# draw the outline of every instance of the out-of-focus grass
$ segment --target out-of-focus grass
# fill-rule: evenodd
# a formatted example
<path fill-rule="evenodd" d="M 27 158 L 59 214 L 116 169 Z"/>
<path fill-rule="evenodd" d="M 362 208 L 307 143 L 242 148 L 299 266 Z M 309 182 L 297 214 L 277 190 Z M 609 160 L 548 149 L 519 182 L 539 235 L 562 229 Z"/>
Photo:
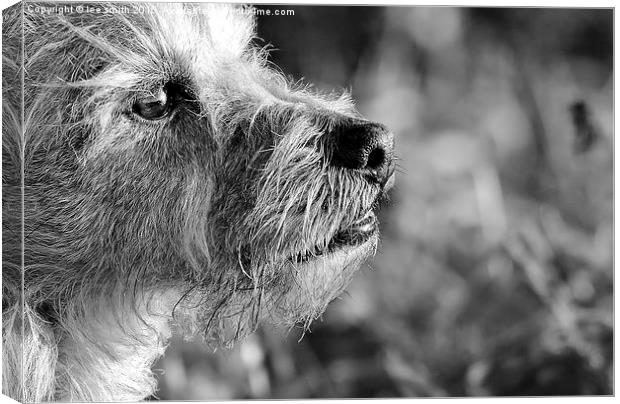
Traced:
<path fill-rule="evenodd" d="M 296 18 L 260 21 L 281 50 L 273 56 L 284 69 L 305 75 L 321 89 L 335 85 L 352 86 L 361 111 L 370 118 L 386 123 L 396 133 L 399 174 L 390 202 L 380 213 L 383 238 L 379 252 L 358 275 L 346 295 L 332 304 L 321 320 L 301 340 L 297 329 L 285 334 L 266 327 L 231 350 L 212 354 L 199 344 L 175 342 L 155 368 L 162 369 L 160 398 L 186 399 L 508 395 L 612 394 L 612 139 L 613 131 L 611 45 L 605 47 L 605 35 L 611 35 L 611 12 L 579 10 L 477 10 L 438 8 L 354 9 L 358 19 L 370 18 L 365 30 L 344 17 L 348 10 L 296 7 Z M 367 39 L 355 54 L 338 51 L 348 42 L 323 40 L 339 29 Z M 297 37 L 288 39 L 290 26 L 300 27 Z M 575 116 L 576 108 L 586 109 L 581 118 Z M 319 40 L 310 50 L 305 45 Z"/>

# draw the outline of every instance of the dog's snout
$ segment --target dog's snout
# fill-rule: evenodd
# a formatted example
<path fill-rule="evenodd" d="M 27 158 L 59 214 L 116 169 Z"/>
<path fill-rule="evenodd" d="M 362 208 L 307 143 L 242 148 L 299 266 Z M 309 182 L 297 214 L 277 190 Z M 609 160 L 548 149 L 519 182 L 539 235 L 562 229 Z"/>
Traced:
<path fill-rule="evenodd" d="M 380 124 L 366 121 L 345 121 L 338 125 L 332 132 L 334 144 L 334 148 L 331 163 L 336 166 L 362 171 L 368 174 L 368 178 L 381 184 L 385 183 L 393 172 L 394 167 L 393 158 L 393 152 L 394 144 L 393 135 L 387 128 Z"/>

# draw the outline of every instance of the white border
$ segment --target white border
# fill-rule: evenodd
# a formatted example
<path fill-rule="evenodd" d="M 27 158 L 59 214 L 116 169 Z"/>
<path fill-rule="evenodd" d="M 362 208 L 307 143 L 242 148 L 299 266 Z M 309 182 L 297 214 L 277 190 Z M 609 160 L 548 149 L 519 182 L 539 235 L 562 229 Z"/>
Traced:
<path fill-rule="evenodd" d="M 248 1 L 238 0 L 213 1 L 207 0 L 187 0 L 183 1 L 175 0 L 108 0 L 112 2 L 125 2 L 130 3 L 141 2 L 146 3 L 150 2 L 157 3 L 183 2 L 192 3 L 228 3 L 251 4 L 284 5 L 366 5 L 389 6 L 433 6 L 456 7 L 546 7 L 569 8 L 615 8 L 615 2 L 612 0 L 592 0 L 588 1 L 580 0 L 524 0 L 520 1 L 510 0 L 501 1 L 485 0 L 460 0 L 430 1 L 386 0 L 384 3 L 379 0 L 338 0 L 334 1 L 326 0 L 292 0 L 288 1 L 268 0 L 252 0 Z M 18 2 L 14 0 L 0 0 L 1 7 L 5 8 Z M 94 1 L 104 2 L 100 0 L 56 0 L 56 1 L 80 3 Z"/>

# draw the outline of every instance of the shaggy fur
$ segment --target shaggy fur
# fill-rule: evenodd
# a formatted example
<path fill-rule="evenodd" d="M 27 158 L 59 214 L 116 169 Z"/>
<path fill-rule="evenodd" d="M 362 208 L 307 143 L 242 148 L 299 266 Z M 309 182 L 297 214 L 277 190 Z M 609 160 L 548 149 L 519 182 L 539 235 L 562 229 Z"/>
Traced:
<path fill-rule="evenodd" d="M 378 237 L 307 260 L 317 251 L 324 251 L 337 233 L 354 225 L 374 207 L 387 186 L 366 180 L 358 171 L 329 164 L 335 146 L 329 134 L 343 121 L 363 122 L 348 96 L 320 95 L 293 85 L 267 64 L 265 51 L 252 46 L 254 20 L 237 9 L 214 5 L 150 4 L 145 13 L 43 13 L 33 6 L 56 7 L 60 4 L 25 3 L 3 12 L 3 393 L 26 402 L 53 400 L 106 401 L 141 400 L 157 389 L 149 366 L 164 352 L 170 333 L 201 334 L 211 344 L 227 344 L 252 331 L 261 320 L 288 326 L 300 323 L 307 326 L 345 286 L 365 258 L 374 252 Z M 175 100 L 172 112 L 162 120 L 143 119 L 134 108 L 143 100 L 161 96 L 163 90 Z"/>

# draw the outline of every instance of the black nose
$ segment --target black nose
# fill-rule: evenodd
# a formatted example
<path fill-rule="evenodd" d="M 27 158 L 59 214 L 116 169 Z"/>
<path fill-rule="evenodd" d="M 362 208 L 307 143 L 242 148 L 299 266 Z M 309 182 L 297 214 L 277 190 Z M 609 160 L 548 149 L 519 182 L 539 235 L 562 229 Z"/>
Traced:
<path fill-rule="evenodd" d="M 335 166 L 344 167 L 350 169 L 359 170 L 367 174 L 370 180 L 383 184 L 388 180 L 394 170 L 393 155 L 394 142 L 392 133 L 382 125 L 377 123 L 358 120 L 347 120 L 339 123 L 332 130 L 334 145 L 331 163 Z"/>

